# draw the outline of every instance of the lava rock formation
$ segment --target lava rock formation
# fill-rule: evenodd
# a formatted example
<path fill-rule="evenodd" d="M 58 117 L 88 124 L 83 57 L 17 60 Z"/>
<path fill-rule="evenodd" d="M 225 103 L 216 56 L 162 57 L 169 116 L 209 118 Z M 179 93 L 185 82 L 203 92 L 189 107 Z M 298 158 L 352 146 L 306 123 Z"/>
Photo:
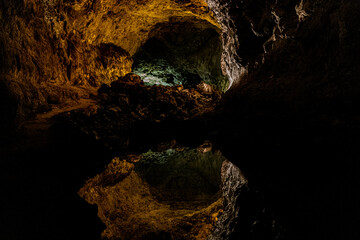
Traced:
<path fill-rule="evenodd" d="M 133 232 L 114 209 L 128 205 L 129 215 L 136 214 L 138 226 L 149 223 L 153 217 L 159 225 L 155 230 L 150 227 L 136 238 L 172 239 L 248 239 L 359 239 L 360 195 L 358 191 L 360 184 L 360 80 L 360 25 L 358 1 L 316 0 L 183 0 L 69 0 L 2 0 L 0 5 L 0 141 L 1 187 L 4 191 L 2 220 L 5 230 L 0 232 L 0 239 L 98 239 L 105 227 L 96 217 L 96 210 L 77 195 L 78 191 L 89 202 L 98 204 L 100 219 L 109 228 L 102 234 L 105 239 L 131 239 Z M 167 227 L 160 213 L 141 220 L 141 211 L 148 207 L 170 215 L 174 213 L 151 192 L 152 187 L 132 170 L 134 159 L 116 158 L 120 156 L 139 156 L 149 150 L 162 153 L 180 146 L 194 148 L 205 142 L 200 151 L 221 152 L 226 159 L 221 170 L 221 185 L 222 203 L 194 214 L 189 228 L 186 213 Z M 167 86 L 143 84 L 148 73 L 166 79 Z M 133 191 L 140 202 L 139 209 L 126 200 L 127 194 Z M 123 233 L 115 225 L 126 226 Z M 223 214 L 210 217 L 221 209 Z M 157 66 L 147 68 L 150 63 Z"/>

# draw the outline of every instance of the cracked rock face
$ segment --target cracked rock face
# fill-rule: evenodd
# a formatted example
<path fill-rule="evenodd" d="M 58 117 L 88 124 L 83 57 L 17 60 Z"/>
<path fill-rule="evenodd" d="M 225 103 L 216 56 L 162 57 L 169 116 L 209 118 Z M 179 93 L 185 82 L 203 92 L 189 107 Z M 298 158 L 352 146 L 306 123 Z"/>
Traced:
<path fill-rule="evenodd" d="M 165 23 L 174 18 L 192 18 L 205 21 L 216 29 L 221 27 L 223 47 L 221 64 L 223 73 L 229 77 L 230 86 L 240 82 L 242 96 L 255 97 L 262 101 L 276 100 L 287 101 L 315 101 L 315 96 L 344 98 L 357 96 L 358 82 L 356 78 L 360 71 L 353 66 L 358 62 L 354 53 L 359 48 L 357 31 L 358 27 L 357 15 L 358 3 L 344 3 L 337 1 L 269 1 L 207 0 L 177 1 L 173 0 L 161 1 L 129 1 L 125 3 L 112 0 L 102 1 L 27 1 L 3 1 L 1 5 L 1 60 L 3 102 L 8 103 L 1 109 L 6 113 L 4 126 L 10 122 L 20 121 L 39 112 L 47 111 L 53 107 L 54 102 L 64 103 L 74 101 L 90 94 L 75 88 L 80 86 L 90 89 L 115 80 L 131 71 L 132 57 L 143 44 L 147 41 L 157 24 Z M 65 96 L 55 101 L 53 95 Z M 254 79 L 261 80 L 259 85 Z"/>
<path fill-rule="evenodd" d="M 240 59 L 237 53 L 238 44 L 238 38 L 236 34 L 236 29 L 232 18 L 229 13 L 232 2 L 219 1 L 215 0 L 208 0 L 207 2 L 210 8 L 214 13 L 215 17 L 221 26 L 222 32 L 222 39 L 223 45 L 222 60 L 221 64 L 223 73 L 229 77 L 230 82 L 230 86 L 240 78 L 240 77 L 246 70 L 243 65 L 241 65 Z"/>
<path fill-rule="evenodd" d="M 359 8 L 359 3 L 344 3 L 337 1 L 261 1 L 239 1 L 207 0 L 208 4 L 222 28 L 223 54 L 222 59 L 223 71 L 227 73 L 233 86 L 240 85 L 236 91 L 237 95 L 245 96 L 257 101 L 280 101 L 308 103 L 320 99 L 356 97 L 359 87 L 358 81 L 355 80 L 359 72 L 358 62 L 355 55 L 348 50 L 360 49 L 359 44 L 354 40 L 359 38 L 357 31 L 353 31 L 358 27 L 358 16 L 352 12 Z"/>
<path fill-rule="evenodd" d="M 38 0 L 0 1 L 0 130 L 16 125 L 40 112 L 45 112 L 63 105 L 73 105 L 83 98 L 89 98 L 100 86 L 98 102 L 87 108 L 60 117 L 82 131 L 111 147 L 128 149 L 131 144 L 139 146 L 159 135 L 173 130 L 194 137 L 196 131 L 203 126 L 205 113 L 219 111 L 211 130 L 215 141 L 218 148 L 227 155 L 229 160 L 244 170 L 246 165 L 247 175 L 245 180 L 238 167 L 228 162 L 224 164 L 222 174 L 224 210 L 210 239 L 234 239 L 238 237 L 253 239 L 282 239 L 279 227 L 265 206 L 264 200 L 252 183 L 264 181 L 270 196 L 276 190 L 281 194 L 272 196 L 273 205 L 293 222 L 293 230 L 301 240 L 313 233 L 331 235 L 325 227 L 304 233 L 302 227 L 317 226 L 317 219 L 304 216 L 290 204 L 297 203 L 333 227 L 349 229 L 348 233 L 338 232 L 341 236 L 354 234 L 346 222 L 357 217 L 350 208 L 346 221 L 340 224 L 324 213 L 335 206 L 338 200 L 330 189 L 327 198 L 313 198 L 323 212 L 312 205 L 303 192 L 311 194 L 326 186 L 342 189 L 349 186 L 338 180 L 348 179 L 347 173 L 358 168 L 357 163 L 350 161 L 331 168 L 326 161 L 320 168 L 308 169 L 314 162 L 325 157 L 339 161 L 355 152 L 359 118 L 360 74 L 359 60 L 360 38 L 359 1 L 275 0 L 271 1 L 259 0 L 132 0 L 126 1 L 104 0 L 86 1 Z M 169 31 L 173 19 L 197 19 L 191 23 L 206 22 L 200 26 L 220 32 L 222 42 L 221 71 L 230 78 L 230 89 L 220 101 L 221 93 L 204 82 L 196 83 L 196 89 L 185 89 L 180 86 L 145 86 L 137 76 L 131 74 L 134 54 L 145 46 L 150 37 L 163 36 L 155 33 L 158 26 Z M 115 176 L 108 174 L 104 178 L 114 182 L 126 179 L 126 191 L 136 190 L 139 196 L 144 192 L 151 203 L 156 202 L 141 183 L 137 189 L 129 187 L 131 182 L 142 182 L 136 174 L 128 175 L 115 171 Z M 310 187 L 315 181 L 320 183 L 308 191 L 300 177 L 305 172 L 309 174 L 305 182 Z M 294 170 L 288 165 L 290 155 L 294 155 L 300 166 Z M 152 238 L 168 238 L 168 232 L 159 231 Z M 106 185 L 120 198 L 124 198 L 123 191 Z M 280 160 L 268 163 L 268 153 L 276 157 L 282 154 Z M 111 197 L 102 195 L 109 205 L 116 204 Z M 189 128 L 188 121 L 200 120 L 195 127 Z M 241 163 L 238 158 L 240 153 L 250 157 Z M 335 182 L 332 186 L 322 182 L 329 178 Z M 290 214 L 279 202 L 294 209 Z M 333 172 L 339 172 L 341 178 L 332 179 Z M 218 58 L 208 57 L 209 61 L 219 63 Z M 330 174 L 321 175 L 324 165 Z M 268 168 L 277 173 L 275 177 L 267 172 Z M 214 103 L 222 102 L 221 108 L 216 109 Z M 96 189 L 100 195 L 109 189 Z M 281 200 L 283 196 L 291 198 L 289 202 Z M 238 146 L 246 146 L 241 153 Z M 300 190 L 293 190 L 293 182 Z M 311 150 L 317 150 L 317 155 L 312 155 Z M 344 167 L 343 171 L 338 171 L 337 166 Z M 203 64 L 195 65 L 200 68 L 208 64 Z M 281 185 L 286 191 L 278 190 Z M 358 182 L 352 179 L 354 187 Z M 283 168 L 292 169 L 288 173 Z"/>
<path fill-rule="evenodd" d="M 223 51 L 222 59 L 223 69 L 229 77 L 232 85 L 238 82 L 261 61 L 262 56 L 270 51 L 274 42 L 280 39 L 286 39 L 290 38 L 298 23 L 305 20 L 305 18 L 309 16 L 304 9 L 304 4 L 302 0 L 298 5 L 285 1 L 241 1 L 233 0 L 229 1 L 217 0 L 207 0 L 208 5 L 213 12 L 222 29 Z M 295 19 L 297 13 L 299 20 Z"/>
<path fill-rule="evenodd" d="M 268 168 L 279 172 L 280 179 L 274 184 L 260 183 L 271 189 L 268 193 L 273 199 L 273 207 L 282 202 L 284 206 L 277 206 L 279 211 L 287 212 L 293 202 L 281 200 L 288 196 L 285 190 L 281 196 L 277 196 L 271 191 L 285 184 L 284 189 L 290 189 L 297 180 L 291 180 L 287 185 L 283 179 L 290 179 L 291 173 L 301 179 L 301 169 L 287 174 L 283 163 L 290 160 L 286 157 L 267 165 L 267 153 L 261 154 L 255 159 L 254 154 L 261 146 L 270 152 L 278 148 L 276 144 L 280 141 L 288 147 L 280 148 L 279 152 L 304 151 L 309 165 L 316 164 L 328 166 L 319 145 L 312 146 L 317 151 L 321 152 L 317 158 L 307 148 L 308 138 L 303 135 L 306 128 L 307 134 L 318 140 L 312 140 L 325 148 L 332 149 L 326 144 L 337 146 L 334 151 L 342 157 L 346 151 L 336 139 L 329 140 L 331 133 L 348 136 L 348 131 L 357 132 L 357 127 L 346 127 L 354 124 L 359 115 L 360 89 L 358 78 L 360 69 L 358 55 L 349 50 L 358 52 L 360 48 L 359 42 L 359 15 L 353 12 L 360 9 L 359 3 L 348 3 L 336 1 L 245 1 L 207 0 L 209 5 L 223 30 L 223 46 L 231 45 L 223 52 L 224 70 L 228 69 L 229 75 L 238 77 L 232 79 L 233 85 L 225 95 L 221 114 L 222 124 L 217 144 L 227 158 L 243 170 L 246 168 L 250 185 L 255 181 L 268 181 L 260 171 L 266 172 Z M 315 220 L 302 216 L 299 210 L 295 218 L 288 217 L 288 222 L 297 222 L 293 228 L 294 239 L 300 239 L 307 234 L 317 234 L 330 235 L 325 226 L 308 233 L 303 231 L 304 222 L 321 225 Z M 233 221 L 244 221 L 241 217 L 237 220 L 236 207 L 229 216 L 228 222 L 224 222 L 225 229 L 214 233 L 214 238 L 230 238 L 237 235 L 246 239 L 242 231 L 248 226 L 248 234 L 252 231 L 250 225 L 237 224 L 237 230 L 227 223 Z M 321 181 L 325 174 L 320 170 L 309 177 L 309 185 Z M 239 147 L 245 145 L 249 150 L 240 152 L 250 158 L 246 161 L 238 160 Z M 338 222 L 332 216 L 331 221 L 346 228 L 348 236 L 356 235 L 355 230 Z M 270 216 L 268 223 L 262 225 L 269 236 L 276 236 L 272 229 Z M 324 127 L 326 134 L 320 138 L 312 135 L 320 126 Z M 246 199 L 248 190 L 244 186 L 237 196 Z M 344 119 L 340 127 L 348 130 L 339 131 L 335 124 L 336 119 Z M 239 202 L 233 205 L 252 207 L 251 203 Z M 310 194 L 308 188 L 302 186 L 299 191 Z M 337 197 L 332 197 L 330 203 L 336 205 Z M 318 212 L 315 208 L 309 207 L 309 212 Z M 339 235 L 344 234 L 340 231 L 331 231 Z M 296 144 L 288 144 L 291 138 Z M 319 216 L 325 216 L 326 209 Z M 277 151 L 273 157 L 278 158 Z M 337 211 L 339 217 L 343 212 Z M 353 161 L 347 158 L 348 164 Z M 246 73 L 241 75 L 242 69 Z"/>

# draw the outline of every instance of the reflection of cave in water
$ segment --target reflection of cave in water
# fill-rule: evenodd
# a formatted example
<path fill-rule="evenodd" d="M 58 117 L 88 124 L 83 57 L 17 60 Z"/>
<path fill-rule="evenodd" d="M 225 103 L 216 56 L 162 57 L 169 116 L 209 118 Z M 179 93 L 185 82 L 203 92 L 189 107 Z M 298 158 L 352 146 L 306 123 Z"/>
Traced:
<path fill-rule="evenodd" d="M 208 152 L 204 153 L 197 149 L 181 149 L 181 151 L 173 149 L 169 149 L 164 152 L 154 152 L 150 151 L 142 155 L 142 160 L 136 164 L 135 171 L 151 186 L 151 190 L 155 197 L 161 202 L 168 203 L 173 207 L 206 206 L 219 199 L 221 194 L 219 190 L 221 183 L 221 179 L 220 175 L 221 167 L 224 157 L 219 153 Z"/>
<path fill-rule="evenodd" d="M 225 159 L 220 152 L 211 151 L 211 144 L 205 144 L 195 149 L 185 148 L 168 149 L 162 152 L 155 152 L 149 151 L 140 155 L 130 155 L 124 159 L 115 158 L 106 168 L 104 172 L 89 180 L 79 192 L 80 196 L 84 197 L 87 202 L 98 205 L 98 215 L 107 227 L 102 234 L 102 239 L 207 239 L 222 211 L 222 194 L 220 189 L 221 181 L 221 168 Z"/>

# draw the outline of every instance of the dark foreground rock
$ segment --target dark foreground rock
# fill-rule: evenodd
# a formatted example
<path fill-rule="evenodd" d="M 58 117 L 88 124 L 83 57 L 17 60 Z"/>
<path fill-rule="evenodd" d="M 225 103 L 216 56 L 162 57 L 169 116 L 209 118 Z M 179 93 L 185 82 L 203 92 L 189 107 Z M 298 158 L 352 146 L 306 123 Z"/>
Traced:
<path fill-rule="evenodd" d="M 164 137 L 171 140 L 174 133 L 185 135 L 180 133 L 185 130 L 187 134 L 192 131 L 197 132 L 202 131 L 203 127 L 199 120 L 205 115 L 213 111 L 222 96 L 221 92 L 202 82 L 197 89 L 185 89 L 181 86 L 168 87 L 166 86 L 145 86 L 139 76 L 133 74 L 129 74 L 110 84 L 112 86 L 102 85 L 98 91 L 98 104 L 85 109 L 77 110 L 61 115 L 61 119 L 66 121 L 72 125 L 76 126 L 89 135 L 94 138 L 101 141 L 106 145 L 112 148 L 119 147 L 123 149 L 128 149 L 129 145 L 146 148 L 149 142 L 157 142 L 156 138 Z M 133 144 L 132 139 L 138 142 Z M 139 144 L 139 141 L 146 145 Z"/>

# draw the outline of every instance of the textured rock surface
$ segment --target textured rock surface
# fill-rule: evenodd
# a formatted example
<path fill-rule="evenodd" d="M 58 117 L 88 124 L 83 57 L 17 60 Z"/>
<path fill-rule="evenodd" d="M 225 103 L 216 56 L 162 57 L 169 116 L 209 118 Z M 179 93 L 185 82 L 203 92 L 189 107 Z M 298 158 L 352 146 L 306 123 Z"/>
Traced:
<path fill-rule="evenodd" d="M 354 67 L 359 61 L 354 52 L 359 49 L 357 17 L 356 10 L 360 4 L 335 1 L 236 1 L 208 0 L 208 4 L 213 11 L 219 24 L 214 19 L 206 3 L 202 1 L 128 1 L 124 4 L 113 1 L 99 1 L 65 2 L 59 1 L 17 1 L 1 3 L 1 53 L 2 73 L 1 88 L 3 101 L 2 108 L 4 112 L 4 126 L 18 117 L 21 119 L 37 112 L 48 110 L 54 102 L 79 99 L 84 93 L 68 86 L 98 86 L 102 83 L 108 83 L 130 71 L 132 62 L 131 57 L 149 38 L 158 24 L 163 24 L 176 19 L 195 19 L 204 21 L 215 28 L 222 27 L 223 51 L 222 68 L 233 83 L 242 79 L 240 95 L 259 101 L 311 102 L 326 98 L 340 98 L 345 101 L 357 96 L 359 67 Z M 54 99 L 54 95 L 64 95 L 63 99 Z"/>
<path fill-rule="evenodd" d="M 331 1 L 213 1 L 219 5 L 215 14 L 219 21 L 231 28 L 230 34 L 223 33 L 235 43 L 237 56 L 232 61 L 242 66 L 248 72 L 225 94 L 222 110 L 214 124 L 218 134 L 214 141 L 228 159 L 240 168 L 250 183 L 257 187 L 264 195 L 264 201 L 271 210 L 274 220 L 286 229 L 282 232 L 288 239 L 336 239 L 340 238 L 356 239 L 359 234 L 355 222 L 359 220 L 360 213 L 357 202 L 360 198 L 354 191 L 359 182 L 358 173 L 360 169 L 358 164 L 360 140 L 359 125 L 359 100 L 360 93 L 358 52 L 360 48 L 359 42 L 359 15 L 352 12 L 359 10 L 359 2 Z M 242 224 L 228 227 L 239 238 L 252 239 L 249 235 L 242 234 Z M 237 203 L 241 206 L 255 207 L 250 203 Z M 236 38 L 231 38 L 231 32 L 236 32 Z M 263 236 L 252 235 L 257 239 L 264 239 Z"/>
<path fill-rule="evenodd" d="M 359 207 L 355 203 L 360 197 L 351 190 L 360 182 L 358 176 L 359 166 L 355 161 L 359 156 L 359 109 L 360 95 L 359 76 L 360 66 L 359 55 L 355 53 L 360 51 L 359 15 L 354 13 L 360 10 L 359 2 L 353 1 L 236 1 L 209 0 L 208 3 L 222 27 L 224 44 L 223 63 L 235 83 L 225 95 L 222 110 L 214 124 L 218 133 L 216 144 L 228 159 L 241 168 L 251 183 L 260 187 L 276 213 L 276 220 L 281 220 L 291 234 L 291 239 L 342 238 L 355 239 L 359 234 L 354 224 L 359 218 Z M 342 168 L 340 176 L 333 176 L 330 172 L 337 172 L 336 167 Z M 343 223 L 342 218 L 348 219 L 349 224 Z"/>
<path fill-rule="evenodd" d="M 230 14 L 231 9 L 234 8 L 235 1 L 228 1 L 208 0 L 207 2 L 209 6 L 214 13 L 215 17 L 221 26 L 223 47 L 221 64 L 223 73 L 225 73 L 229 78 L 230 84 L 229 88 L 234 82 L 239 81 L 242 74 L 244 74 L 246 70 L 239 60 L 241 60 L 238 55 L 237 50 L 239 46 L 238 40 L 238 36 L 236 34 L 237 31 L 235 27 L 235 23 L 233 18 Z"/>
<path fill-rule="evenodd" d="M 106 1 L 64 1 L 60 0 L 48 1 L 28 0 L 24 1 L 1 1 L 0 6 L 1 11 L 0 18 L 1 85 L 2 99 L 1 109 L 4 117 L 1 122 L 4 128 L 15 121 L 19 122 L 39 112 L 48 111 L 54 103 L 60 104 L 70 100 L 76 100 L 89 94 L 73 86 L 89 88 L 99 86 L 103 83 L 109 83 L 118 77 L 123 76 L 131 71 L 132 61 L 131 57 L 141 45 L 145 43 L 156 24 L 167 22 L 172 18 L 202 19 L 217 29 L 217 25 L 205 3 L 199 0 L 189 1 L 130 1 L 122 2 L 110 0 Z M 54 96 L 64 96 L 63 98 L 54 100 Z"/>
<path fill-rule="evenodd" d="M 144 143 L 134 144 L 131 139 L 138 141 L 150 137 L 154 141 L 163 132 L 171 137 L 171 131 L 178 131 L 180 132 L 184 130 L 179 123 L 198 119 L 214 110 L 215 106 L 221 99 L 222 93 L 216 89 L 204 91 L 204 85 L 199 85 L 199 89 L 184 89 L 183 86 L 145 86 L 139 76 L 133 74 L 129 74 L 124 77 L 120 78 L 116 81 L 112 82 L 111 86 L 104 85 L 98 89 L 99 104 L 87 108 L 74 111 L 68 114 L 62 114 L 61 119 L 66 120 L 69 124 L 79 128 L 93 138 L 103 141 L 106 145 L 110 147 L 126 149 L 131 145 L 139 145 L 136 147 L 145 147 Z M 184 128 L 190 128 L 186 132 L 197 131 L 188 126 Z M 211 89 L 209 85 L 206 86 Z"/>
<path fill-rule="evenodd" d="M 286 229 L 291 239 L 359 239 L 359 156 L 360 137 L 359 90 L 359 1 L 287 0 L 268 1 L 262 0 L 207 0 L 219 23 L 215 22 L 210 11 L 202 1 L 52 1 L 20 0 L 10 2 L 1 1 L 0 50 L 1 75 L 0 92 L 2 128 L 6 128 L 20 120 L 70 100 L 70 105 L 85 96 L 89 97 L 92 87 L 111 82 L 129 72 L 132 63 L 131 56 L 145 43 L 157 24 L 166 23 L 174 17 L 205 21 L 216 29 L 221 25 L 223 45 L 222 71 L 230 76 L 233 84 L 215 118 L 205 120 L 203 113 L 213 110 L 219 94 L 202 86 L 197 90 L 187 90 L 180 87 L 145 87 L 134 77 L 135 84 L 114 81 L 113 86 L 100 88 L 100 103 L 83 110 L 78 110 L 59 118 L 59 122 L 69 121 L 72 129 L 79 130 L 112 146 L 128 150 L 130 146 L 145 147 L 156 144 L 160 135 L 182 134 L 190 142 L 202 135 L 209 135 L 229 160 L 239 166 L 251 185 L 256 186 L 265 197 L 261 197 L 246 185 L 237 186 L 236 167 L 226 178 L 224 191 L 229 200 L 225 202 L 226 213 L 213 234 L 214 238 L 268 239 L 281 237 L 270 223 L 273 219 Z M 19 159 L 16 154 L 4 165 L 13 167 L 18 185 L 27 184 L 32 174 L 21 164 L 14 166 L 8 163 Z M 274 216 L 260 213 L 264 205 L 269 206 Z M 6 174 L 7 182 L 13 182 L 13 174 Z M 48 164 L 48 156 L 42 158 L 41 166 Z M 39 227 L 53 233 L 50 222 L 47 228 Z M 40 176 L 50 170 L 35 171 Z M 162 232 L 153 237 L 169 237 Z M 19 155 L 27 160 L 27 151 Z M 28 178 L 22 177 L 18 170 L 22 170 Z M 21 232 L 12 230 L 11 236 Z M 68 172 L 67 164 L 61 170 Z M 35 183 L 42 184 L 39 176 Z M 71 170 L 83 168 L 82 164 Z M 134 182 L 140 180 L 133 175 Z M 113 202 L 110 196 L 106 201 Z M 109 180 L 121 180 L 116 177 Z"/>
<path fill-rule="evenodd" d="M 359 41 L 358 22 L 358 15 L 353 13 L 359 8 L 359 3 L 352 2 L 322 1 L 236 1 L 209 0 L 208 3 L 222 27 L 223 33 L 223 62 L 225 70 L 231 78 L 231 82 L 238 82 L 239 86 L 234 90 L 236 95 L 249 97 L 253 101 L 286 101 L 290 104 L 297 102 L 304 102 L 321 101 L 325 99 L 357 99 L 359 88 L 359 60 L 357 55 L 352 52 L 360 50 Z"/>
<path fill-rule="evenodd" d="M 1 106 L 7 109 L 1 114 L 9 121 L 4 123 L 5 127 L 9 123 L 13 123 L 17 116 L 21 118 L 29 115 L 33 115 L 35 112 L 48 110 L 48 100 L 52 102 L 51 95 L 59 96 L 68 95 L 67 99 L 78 98 L 78 93 L 69 86 L 65 88 L 61 85 L 67 82 L 65 61 L 67 62 L 64 46 L 59 48 L 57 41 L 53 41 L 54 34 L 44 19 L 44 5 L 29 1 L 1 1 L 1 8 L 0 46 L 1 56 L 1 81 L 2 96 L 3 100 Z M 4 98 L 7 94 L 10 98 Z"/>

